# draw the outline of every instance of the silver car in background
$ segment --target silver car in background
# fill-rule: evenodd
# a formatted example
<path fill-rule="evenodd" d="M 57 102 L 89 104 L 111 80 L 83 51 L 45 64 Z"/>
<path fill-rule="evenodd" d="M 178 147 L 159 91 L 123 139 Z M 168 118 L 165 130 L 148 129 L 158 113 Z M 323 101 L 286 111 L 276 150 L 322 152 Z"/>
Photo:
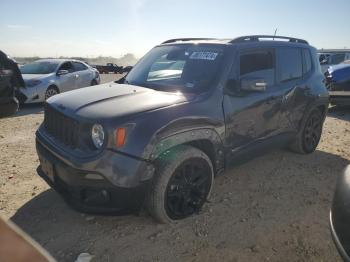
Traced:
<path fill-rule="evenodd" d="M 22 103 L 34 103 L 43 102 L 53 95 L 64 92 L 88 86 L 100 84 L 100 77 L 98 71 L 84 62 L 78 60 L 62 59 L 43 59 L 23 65 L 20 69 L 27 88 L 22 88 L 18 91 L 17 96 L 18 100 Z"/>

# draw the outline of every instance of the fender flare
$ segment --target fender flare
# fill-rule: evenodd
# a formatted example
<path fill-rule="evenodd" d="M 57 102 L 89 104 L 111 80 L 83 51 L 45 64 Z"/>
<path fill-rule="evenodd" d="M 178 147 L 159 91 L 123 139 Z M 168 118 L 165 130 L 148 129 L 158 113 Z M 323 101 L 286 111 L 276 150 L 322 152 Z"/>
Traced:
<path fill-rule="evenodd" d="M 327 114 L 328 108 L 328 104 L 320 101 L 318 102 L 311 103 L 305 108 L 305 112 L 302 118 L 299 122 L 298 128 L 298 132 L 300 132 L 310 114 L 312 110 L 316 109 L 322 106 L 323 108 L 324 106 L 323 119 L 323 123 L 325 119 Z"/>
<path fill-rule="evenodd" d="M 144 153 L 143 158 L 148 160 L 152 162 L 156 159 L 162 154 L 166 152 L 170 149 L 179 145 L 184 144 L 192 144 L 196 142 L 203 141 L 209 141 L 213 147 L 213 151 L 211 156 L 209 156 L 213 162 L 213 165 L 217 171 L 224 168 L 224 155 L 223 144 L 221 139 L 219 135 L 214 129 L 210 128 L 198 128 L 196 129 L 182 131 L 169 135 L 165 137 L 156 137 L 149 143 L 145 149 Z"/>

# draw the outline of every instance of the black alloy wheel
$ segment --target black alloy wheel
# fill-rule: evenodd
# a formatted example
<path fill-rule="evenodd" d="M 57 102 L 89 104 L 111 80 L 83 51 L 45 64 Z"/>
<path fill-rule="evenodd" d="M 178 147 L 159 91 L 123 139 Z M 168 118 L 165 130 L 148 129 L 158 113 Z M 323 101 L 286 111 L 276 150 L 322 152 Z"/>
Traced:
<path fill-rule="evenodd" d="M 313 152 L 316 148 L 319 142 L 321 136 L 322 130 L 322 117 L 319 111 L 315 110 L 309 117 L 305 125 L 304 131 L 303 134 L 303 145 L 305 152 Z"/>
<path fill-rule="evenodd" d="M 167 214 L 171 219 L 176 220 L 185 218 L 195 213 L 199 212 L 206 200 L 211 188 L 211 169 L 207 162 L 201 158 L 191 158 L 182 163 L 175 171 L 169 181 L 165 194 L 165 207 Z"/>

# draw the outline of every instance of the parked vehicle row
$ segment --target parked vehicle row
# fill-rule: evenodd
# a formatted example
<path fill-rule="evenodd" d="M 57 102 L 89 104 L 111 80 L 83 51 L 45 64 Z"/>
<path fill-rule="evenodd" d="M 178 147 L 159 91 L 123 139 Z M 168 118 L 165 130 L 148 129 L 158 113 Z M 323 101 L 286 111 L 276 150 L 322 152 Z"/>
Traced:
<path fill-rule="evenodd" d="M 31 63 L 25 64 L 20 68 L 25 84 L 25 88 L 20 88 L 17 93 L 18 100 L 22 103 L 34 103 L 43 102 L 52 96 L 61 93 L 88 86 L 97 85 L 100 83 L 100 76 L 97 70 L 85 63 L 77 60 L 61 59 L 42 59 Z"/>

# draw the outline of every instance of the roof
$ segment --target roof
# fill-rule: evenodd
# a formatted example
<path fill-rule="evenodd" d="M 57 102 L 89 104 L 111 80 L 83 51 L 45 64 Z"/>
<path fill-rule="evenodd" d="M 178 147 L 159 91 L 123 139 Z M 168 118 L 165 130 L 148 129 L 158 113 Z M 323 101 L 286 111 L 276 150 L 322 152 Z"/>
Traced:
<path fill-rule="evenodd" d="M 249 36 L 242 36 L 237 38 L 231 39 L 206 38 L 181 38 L 171 39 L 163 42 L 162 44 L 179 43 L 207 43 L 228 44 L 247 43 L 266 42 L 272 42 L 270 41 L 279 42 L 290 43 L 307 44 L 308 46 L 308 42 L 306 40 L 290 37 L 283 36 L 263 35 L 251 35 Z"/>
<path fill-rule="evenodd" d="M 350 53 L 350 49 L 318 49 L 317 52 L 320 53 Z"/>

